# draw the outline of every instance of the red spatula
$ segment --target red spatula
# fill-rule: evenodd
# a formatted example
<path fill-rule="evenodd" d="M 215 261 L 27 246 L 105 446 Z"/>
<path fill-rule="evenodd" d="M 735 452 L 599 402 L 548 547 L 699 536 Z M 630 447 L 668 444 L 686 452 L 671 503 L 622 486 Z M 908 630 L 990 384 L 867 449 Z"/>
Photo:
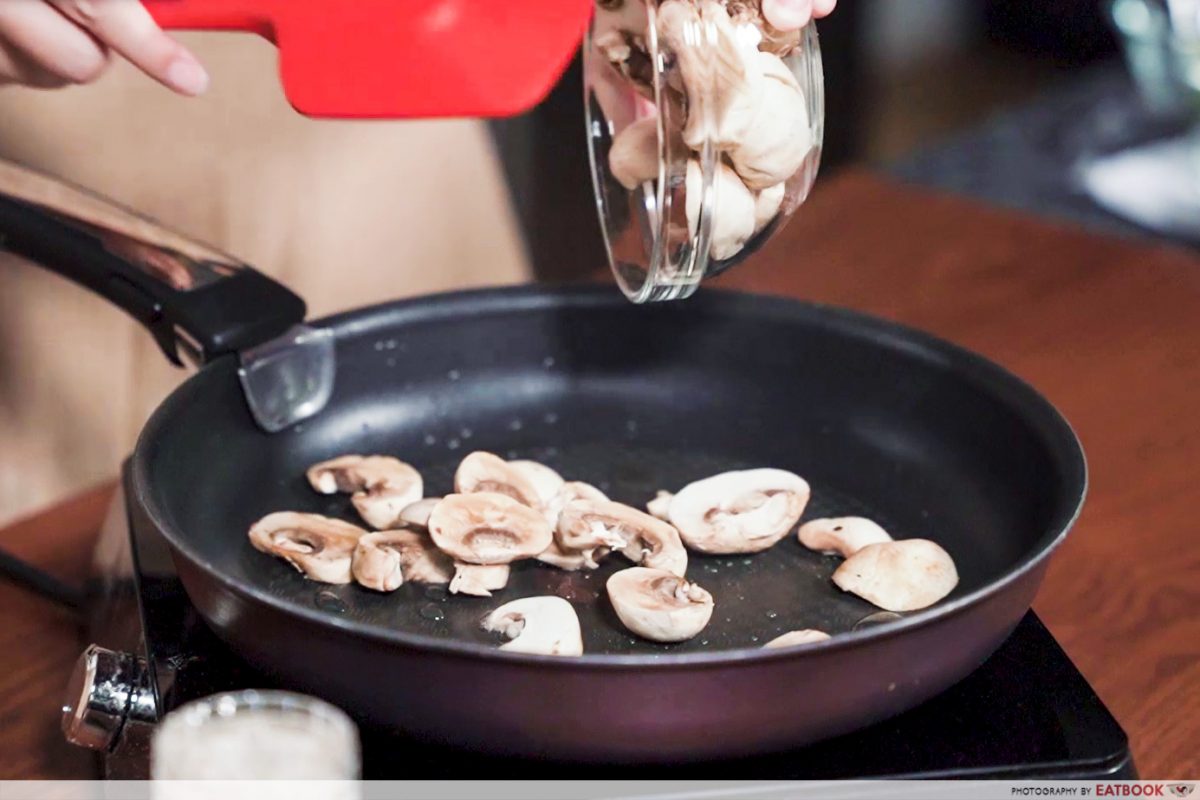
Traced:
<path fill-rule="evenodd" d="M 250 31 L 262 35 L 279 46 L 282 84 L 289 100 L 300 113 L 322 117 L 389 118 L 468 116 L 506 116 L 529 109 L 549 92 L 579 44 L 591 13 L 591 0 L 143 0 L 162 27 L 177 29 Z"/>

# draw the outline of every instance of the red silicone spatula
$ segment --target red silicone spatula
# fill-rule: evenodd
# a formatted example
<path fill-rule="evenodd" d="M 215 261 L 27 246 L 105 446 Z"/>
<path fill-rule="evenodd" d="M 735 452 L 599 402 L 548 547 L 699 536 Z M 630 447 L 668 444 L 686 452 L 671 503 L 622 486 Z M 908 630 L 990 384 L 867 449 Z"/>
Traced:
<path fill-rule="evenodd" d="M 578 46 L 590 16 L 593 0 L 143 0 L 162 27 L 177 29 L 250 31 L 270 39 L 279 47 L 281 80 L 288 99 L 300 113 L 323 117 L 390 118 L 511 115 L 528 109 L 548 93 Z"/>

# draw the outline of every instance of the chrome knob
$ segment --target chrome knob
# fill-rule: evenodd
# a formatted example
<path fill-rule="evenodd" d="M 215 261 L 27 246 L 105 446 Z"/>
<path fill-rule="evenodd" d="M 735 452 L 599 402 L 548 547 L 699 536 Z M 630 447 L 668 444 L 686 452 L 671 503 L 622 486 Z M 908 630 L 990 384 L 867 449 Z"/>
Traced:
<path fill-rule="evenodd" d="M 128 720 L 152 722 L 156 717 L 153 693 L 149 685 L 148 670 L 144 661 L 130 654 L 111 651 L 93 644 L 88 646 L 80 657 L 69 680 L 62 712 L 62 727 L 65 738 L 73 744 L 97 750 L 109 750 L 117 743 L 121 730 Z"/>

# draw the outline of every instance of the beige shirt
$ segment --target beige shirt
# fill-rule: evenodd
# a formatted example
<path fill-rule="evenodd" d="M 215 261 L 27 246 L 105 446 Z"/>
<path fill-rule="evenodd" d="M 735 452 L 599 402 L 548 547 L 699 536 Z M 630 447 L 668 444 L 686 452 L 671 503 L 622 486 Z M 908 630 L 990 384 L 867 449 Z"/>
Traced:
<path fill-rule="evenodd" d="M 405 122 L 309 120 L 290 110 L 277 83 L 274 47 L 256 37 L 239 34 L 188 34 L 181 37 L 209 67 L 213 81 L 209 94 L 195 101 L 174 96 L 122 62 L 97 85 L 53 92 L 0 88 L 0 156 L 55 174 L 101 192 L 244 259 L 300 292 L 314 315 L 436 290 L 525 280 L 529 270 L 499 166 L 482 122 L 467 120 Z M 115 474 L 148 413 L 186 373 L 168 366 L 145 332 L 103 301 L 51 274 L 0 253 L 0 522 Z"/>

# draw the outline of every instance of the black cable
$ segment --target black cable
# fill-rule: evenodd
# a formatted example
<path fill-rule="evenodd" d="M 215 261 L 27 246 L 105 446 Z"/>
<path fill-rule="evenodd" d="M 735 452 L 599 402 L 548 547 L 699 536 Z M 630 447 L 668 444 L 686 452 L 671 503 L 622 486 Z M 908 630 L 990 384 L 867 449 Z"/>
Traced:
<path fill-rule="evenodd" d="M 82 606 L 83 595 L 80 590 L 65 583 L 5 551 L 0 548 L 0 580 L 6 581 L 58 604 L 70 610 L 78 612 Z"/>

